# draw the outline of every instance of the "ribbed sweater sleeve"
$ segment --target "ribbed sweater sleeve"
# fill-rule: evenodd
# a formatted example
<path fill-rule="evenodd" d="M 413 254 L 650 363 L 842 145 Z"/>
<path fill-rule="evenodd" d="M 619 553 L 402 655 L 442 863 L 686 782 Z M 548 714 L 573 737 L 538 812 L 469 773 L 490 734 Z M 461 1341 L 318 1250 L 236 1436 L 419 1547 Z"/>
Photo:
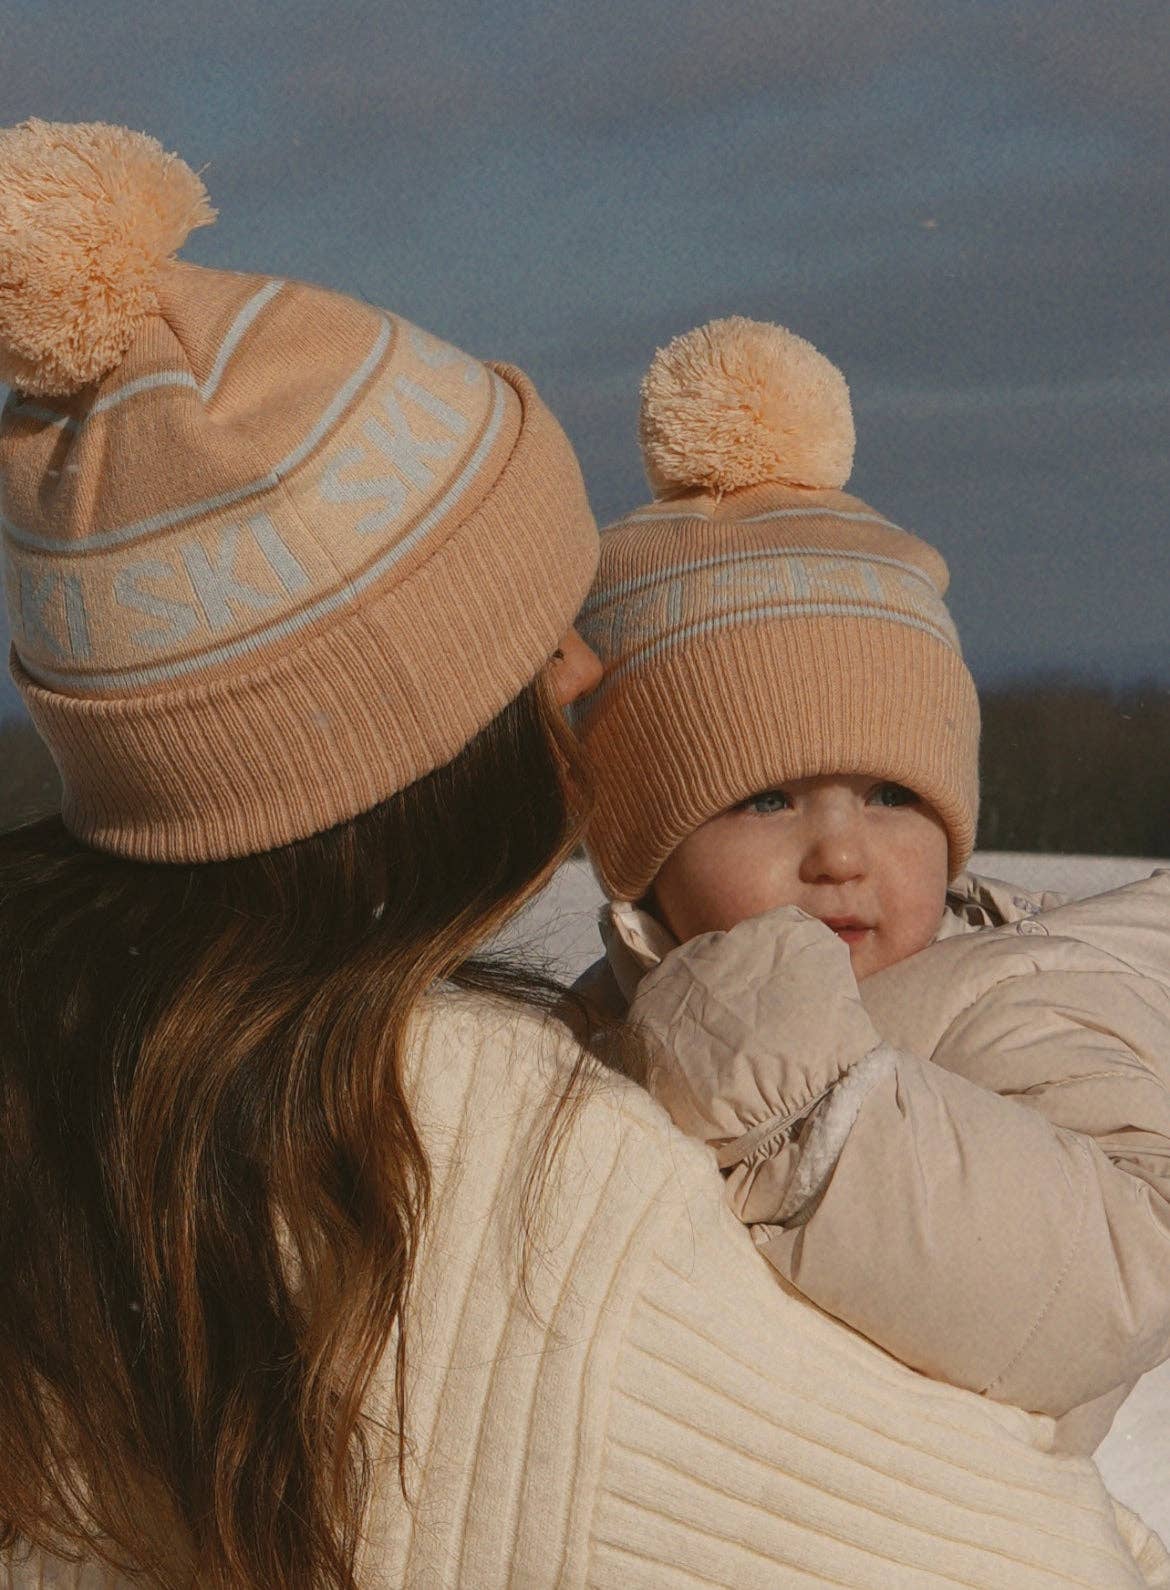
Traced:
<path fill-rule="evenodd" d="M 661 1238 L 634 1301 L 616 1364 L 587 1583 L 598 1590 L 833 1584 L 854 1587 L 941 1585 L 1118 1587 L 1146 1583 L 1118 1535 L 1112 1507 L 1091 1462 L 1058 1460 L 1043 1449 L 1047 1422 L 925 1380 L 783 1289 L 723 1205 L 713 1176 L 694 1180 L 683 1217 Z"/>

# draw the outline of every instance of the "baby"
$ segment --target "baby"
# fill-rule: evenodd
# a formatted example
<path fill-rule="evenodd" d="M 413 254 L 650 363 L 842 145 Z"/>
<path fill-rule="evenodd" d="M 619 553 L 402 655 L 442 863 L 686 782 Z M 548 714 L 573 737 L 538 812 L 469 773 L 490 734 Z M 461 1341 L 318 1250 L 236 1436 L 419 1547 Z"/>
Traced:
<path fill-rule="evenodd" d="M 693 330 L 658 354 L 644 382 L 640 437 L 656 500 L 609 529 L 580 628 L 607 668 L 579 721 L 598 791 L 589 849 L 610 902 L 602 922 L 608 957 L 582 981 L 594 999 L 629 1011 L 655 1038 L 662 1057 L 651 1085 L 681 1127 L 713 1145 L 736 1210 L 782 1278 L 916 1369 L 1054 1419 L 1057 1449 L 1092 1452 L 1136 1378 L 1170 1354 L 1170 874 L 1072 905 L 966 875 L 977 813 L 978 703 L 944 599 L 948 573 L 938 553 L 842 490 L 852 465 L 853 427 L 844 377 L 810 345 L 782 329 L 733 318 Z"/>

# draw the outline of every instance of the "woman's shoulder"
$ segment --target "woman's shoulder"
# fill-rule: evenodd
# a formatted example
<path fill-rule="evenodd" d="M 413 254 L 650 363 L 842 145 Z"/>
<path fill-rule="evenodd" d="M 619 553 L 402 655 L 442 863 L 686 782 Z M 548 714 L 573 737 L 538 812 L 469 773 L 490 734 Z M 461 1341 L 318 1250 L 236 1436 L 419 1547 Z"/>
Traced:
<path fill-rule="evenodd" d="M 611 1139 L 615 1133 L 638 1144 L 644 1155 L 668 1160 L 674 1173 L 706 1180 L 716 1174 L 710 1152 L 678 1131 L 666 1113 L 643 1088 L 582 1051 L 578 1039 L 554 1014 L 489 995 L 444 987 L 431 993 L 416 1015 L 409 1062 L 423 1119 L 431 1118 L 441 1100 L 440 1114 L 501 1124 L 507 1116 L 543 1117 L 563 1099 L 566 1105 L 564 1118 L 572 1137 Z"/>

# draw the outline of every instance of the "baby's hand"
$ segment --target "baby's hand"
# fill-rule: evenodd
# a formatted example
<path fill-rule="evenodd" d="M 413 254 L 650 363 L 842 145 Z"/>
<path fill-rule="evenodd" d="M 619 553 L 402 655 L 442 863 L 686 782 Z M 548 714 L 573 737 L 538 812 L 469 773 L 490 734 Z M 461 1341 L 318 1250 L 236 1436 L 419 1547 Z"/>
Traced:
<path fill-rule="evenodd" d="M 723 1169 L 762 1164 L 783 1151 L 801 1122 L 842 1076 L 880 1042 L 879 1037 L 860 1002 L 847 945 L 819 920 L 787 905 L 740 923 L 729 931 L 706 933 L 674 949 L 641 983 L 629 1012 L 660 1051 L 650 1087 L 680 1128 L 716 1148 Z M 772 1179 L 787 1180 L 778 1163 Z"/>

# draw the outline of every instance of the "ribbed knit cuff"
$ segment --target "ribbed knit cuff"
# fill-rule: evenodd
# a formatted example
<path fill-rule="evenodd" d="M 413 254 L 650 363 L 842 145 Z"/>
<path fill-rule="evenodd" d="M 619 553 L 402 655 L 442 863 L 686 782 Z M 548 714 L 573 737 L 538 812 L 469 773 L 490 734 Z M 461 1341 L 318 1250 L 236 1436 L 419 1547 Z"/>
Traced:
<path fill-rule="evenodd" d="M 822 774 L 863 772 L 906 784 L 936 809 L 948 832 L 950 876 L 962 870 L 973 846 L 978 790 L 974 752 L 980 715 L 973 682 L 959 655 L 929 635 L 897 626 L 896 644 L 891 644 L 892 625 L 835 618 L 809 618 L 783 624 L 728 628 L 614 682 L 586 706 L 585 730 L 598 798 L 587 841 L 600 878 L 610 898 L 640 900 L 666 858 L 691 831 L 736 802 L 783 781 Z"/>
<path fill-rule="evenodd" d="M 451 758 L 533 678 L 572 622 L 594 575 L 598 539 L 575 458 L 559 426 L 522 373 L 501 365 L 495 368 L 519 401 L 520 423 L 513 449 L 492 489 L 436 550 L 403 579 L 388 579 L 319 623 L 201 688 L 176 688 L 114 700 L 72 697 L 35 684 L 12 654 L 12 673 L 63 775 L 63 817 L 73 833 L 96 848 L 143 861 L 200 862 L 256 853 L 311 835 L 357 815 Z"/>

